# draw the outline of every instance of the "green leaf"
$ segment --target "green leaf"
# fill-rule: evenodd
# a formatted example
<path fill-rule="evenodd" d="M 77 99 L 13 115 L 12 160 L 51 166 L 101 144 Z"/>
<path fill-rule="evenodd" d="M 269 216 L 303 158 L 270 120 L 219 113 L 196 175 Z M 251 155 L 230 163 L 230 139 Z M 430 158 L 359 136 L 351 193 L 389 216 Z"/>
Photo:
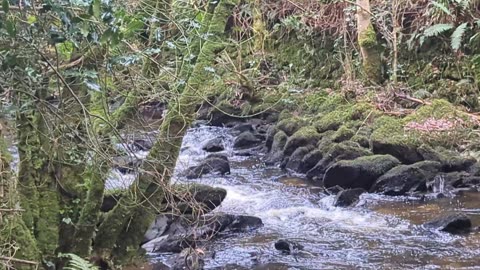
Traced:
<path fill-rule="evenodd" d="M 2 10 L 5 12 L 3 13 L 8 13 L 9 11 L 9 1 L 7 0 L 3 0 L 2 3 Z"/>
<path fill-rule="evenodd" d="M 15 23 L 12 19 L 8 19 L 5 24 L 5 25 L 7 32 L 11 37 L 15 37 L 16 35 L 16 28 Z"/>
<path fill-rule="evenodd" d="M 101 0 L 93 0 L 92 6 L 93 16 L 97 18 L 100 18 L 101 14 Z"/>
<path fill-rule="evenodd" d="M 29 15 L 27 18 L 28 25 L 29 24 L 31 25 L 37 22 L 37 17 L 32 15 Z"/>
<path fill-rule="evenodd" d="M 456 51 L 460 49 L 463 37 L 466 31 L 468 24 L 469 23 L 464 23 L 460 25 L 459 25 L 452 34 L 451 37 L 451 46 L 454 51 Z"/>
<path fill-rule="evenodd" d="M 452 14 L 448 8 L 444 5 L 441 3 L 435 2 L 437 1 L 432 1 L 432 4 L 436 7 L 444 12 L 449 15 L 453 15 Z"/>
<path fill-rule="evenodd" d="M 452 24 L 436 24 L 434 25 L 433 25 L 424 30 L 424 36 L 429 37 L 434 37 L 440 35 L 440 34 L 452 29 L 455 26 Z"/>

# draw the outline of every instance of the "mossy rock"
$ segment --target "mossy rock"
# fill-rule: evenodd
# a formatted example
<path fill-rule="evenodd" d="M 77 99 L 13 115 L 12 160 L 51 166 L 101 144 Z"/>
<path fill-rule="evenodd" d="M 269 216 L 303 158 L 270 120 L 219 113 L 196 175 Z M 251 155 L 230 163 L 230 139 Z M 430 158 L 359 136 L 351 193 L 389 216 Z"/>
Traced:
<path fill-rule="evenodd" d="M 307 178 L 312 179 L 321 179 L 326 170 L 334 163 L 340 160 L 349 160 L 373 154 L 367 149 L 363 148 L 359 145 L 353 142 L 349 141 L 345 141 L 341 143 L 333 143 L 329 148 L 328 152 L 324 153 L 323 158 L 311 169 L 307 173 Z"/>
<path fill-rule="evenodd" d="M 442 167 L 441 163 L 434 161 L 423 161 L 410 165 L 400 165 L 390 170 L 376 181 L 370 191 L 392 196 L 399 196 L 414 192 L 425 192 L 427 188 L 426 187 L 427 182 L 432 180 L 441 171 Z"/>
<path fill-rule="evenodd" d="M 363 102 L 352 105 L 346 105 L 337 107 L 336 110 L 330 112 L 325 114 L 321 114 L 317 117 L 317 121 L 315 122 L 315 126 L 320 134 L 329 130 L 336 130 L 346 123 L 351 122 L 348 127 L 356 127 L 354 126 L 360 122 L 356 121 L 365 121 L 373 112 L 377 112 L 374 106 L 368 103 L 361 103 Z"/>
<path fill-rule="evenodd" d="M 371 156 L 366 156 L 351 160 L 343 160 L 336 163 L 329 167 L 325 174 L 323 181 L 324 186 L 327 188 L 333 187 L 337 185 L 345 189 L 358 188 L 362 188 L 368 190 L 371 188 L 377 178 L 381 176 L 391 169 L 400 164 L 400 161 L 392 156 L 388 155 L 375 155 Z"/>
<path fill-rule="evenodd" d="M 283 158 L 284 154 L 283 150 L 287 142 L 288 138 L 287 134 L 283 131 L 279 130 L 274 136 L 270 152 L 269 153 L 265 162 L 268 165 L 273 165 L 276 163 L 280 162 Z"/>
<path fill-rule="evenodd" d="M 297 131 L 288 139 L 284 149 L 284 154 L 286 155 L 290 155 L 298 148 L 304 146 L 312 145 L 316 145 L 319 140 L 320 140 L 321 136 L 316 130 L 313 126 L 307 126 L 302 128 Z"/>
<path fill-rule="evenodd" d="M 292 118 L 288 118 L 284 119 L 277 123 L 276 127 L 280 130 L 284 131 L 287 135 L 287 136 L 291 136 L 296 132 L 303 127 L 307 125 L 307 123 L 304 119 L 297 117 L 290 117 Z"/>
<path fill-rule="evenodd" d="M 211 125 L 216 126 L 221 126 L 225 125 L 230 122 L 233 121 L 243 120 L 242 113 L 242 109 L 233 105 L 227 100 L 223 100 L 210 109 L 207 115 L 207 119 Z"/>
<path fill-rule="evenodd" d="M 350 139 L 355 135 L 355 131 L 352 129 L 345 126 L 341 126 L 333 135 L 332 139 L 333 141 L 338 143 L 339 142 L 345 141 Z"/>
<path fill-rule="evenodd" d="M 442 170 L 446 172 L 461 171 L 468 171 L 473 165 L 477 163 L 476 159 L 472 157 L 463 157 L 457 152 L 440 147 L 434 148 L 426 144 L 422 144 L 418 149 L 419 153 L 422 155 L 425 160 L 431 160 L 436 161 L 442 164 Z"/>

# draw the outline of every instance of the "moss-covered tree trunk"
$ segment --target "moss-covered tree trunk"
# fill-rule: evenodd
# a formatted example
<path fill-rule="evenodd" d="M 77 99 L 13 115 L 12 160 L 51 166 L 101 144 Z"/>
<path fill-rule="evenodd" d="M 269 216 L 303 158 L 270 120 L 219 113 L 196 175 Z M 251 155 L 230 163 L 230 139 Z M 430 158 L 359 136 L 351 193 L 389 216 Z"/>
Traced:
<path fill-rule="evenodd" d="M 145 232 L 160 210 L 159 208 L 165 194 L 165 190 L 168 186 L 176 163 L 183 137 L 191 123 L 194 119 L 197 105 L 199 105 L 206 90 L 205 86 L 214 76 L 207 67 L 212 66 L 217 55 L 223 51 L 227 46 L 225 30 L 226 23 L 234 7 L 238 4 L 238 0 L 221 0 L 216 7 L 208 29 L 209 38 L 202 47 L 194 69 L 178 101 L 170 104 L 168 114 L 161 126 L 157 140 L 142 167 L 141 172 L 134 183 L 128 195 L 123 197 L 112 211 L 110 211 L 100 226 L 95 241 L 95 251 L 103 257 L 112 255 L 110 251 L 111 247 L 115 246 L 114 256 L 119 259 L 128 254 L 129 250 L 137 251 Z"/>
<path fill-rule="evenodd" d="M 370 0 L 357 0 L 357 36 L 362 58 L 363 71 L 367 80 L 371 83 L 381 83 L 381 60 L 378 42 L 377 43 L 376 34 L 371 21 L 372 13 L 371 14 Z"/>

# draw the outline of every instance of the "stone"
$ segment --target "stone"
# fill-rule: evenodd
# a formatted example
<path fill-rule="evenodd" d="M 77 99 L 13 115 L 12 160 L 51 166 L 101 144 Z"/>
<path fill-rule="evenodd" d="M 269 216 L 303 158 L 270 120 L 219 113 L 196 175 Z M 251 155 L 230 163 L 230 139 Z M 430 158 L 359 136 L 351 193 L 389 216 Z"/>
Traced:
<path fill-rule="evenodd" d="M 276 241 L 274 245 L 275 249 L 280 251 L 285 254 L 294 254 L 298 252 L 299 251 L 304 249 L 303 245 L 300 244 L 286 239 L 280 239 Z"/>
<path fill-rule="evenodd" d="M 202 148 L 204 151 L 209 152 L 219 152 L 224 150 L 224 146 L 223 141 L 221 138 L 216 138 L 209 140 Z"/>
<path fill-rule="evenodd" d="M 360 195 L 366 192 L 367 191 L 361 188 L 354 188 L 356 189 L 351 189 L 341 190 L 337 195 L 334 202 L 334 206 L 339 207 L 346 207 L 351 206 L 358 202 L 359 200 Z"/>
<path fill-rule="evenodd" d="M 311 145 L 316 145 L 319 140 L 320 140 L 321 136 L 316 130 L 315 128 L 311 126 L 307 126 L 302 128 L 296 132 L 290 137 L 288 139 L 286 144 L 284 148 L 284 154 L 288 156 L 290 156 L 294 151 L 300 147 Z"/>
<path fill-rule="evenodd" d="M 357 158 L 353 160 L 345 160 L 339 161 L 329 167 L 325 173 L 323 180 L 324 187 L 329 188 L 337 185 L 345 189 L 362 188 L 366 190 L 369 190 L 375 182 L 375 180 L 400 163 L 397 159 L 389 155 L 374 155 L 372 156 L 366 156 Z"/>
<path fill-rule="evenodd" d="M 312 150 L 313 147 L 314 146 L 310 145 L 305 147 L 301 147 L 295 150 L 289 158 L 287 163 L 285 167 L 290 170 L 298 172 L 299 171 L 302 164 L 302 161 L 307 154 Z"/>
<path fill-rule="evenodd" d="M 311 169 L 323 158 L 323 154 L 321 150 L 317 149 L 314 149 L 314 150 L 304 156 L 299 167 L 298 172 L 302 173 L 306 173 L 307 172 Z"/>
<path fill-rule="evenodd" d="M 460 156 L 460 154 L 454 151 L 449 150 L 441 148 L 434 149 L 426 144 L 422 144 L 418 149 L 418 151 L 422 156 L 426 160 L 431 160 L 439 162 L 442 164 L 442 170 L 446 172 L 463 171 L 468 171 L 471 167 L 477 163 L 476 159 L 472 157 L 466 157 Z"/>
<path fill-rule="evenodd" d="M 186 172 L 186 178 L 191 179 L 199 178 L 204 175 L 210 173 L 217 173 L 221 175 L 230 174 L 230 168 L 229 161 L 223 158 L 214 157 L 207 158 L 197 166 L 189 167 Z"/>
<path fill-rule="evenodd" d="M 152 140 L 142 139 L 135 139 L 133 142 L 133 146 L 137 149 L 141 151 L 146 151 L 150 150 L 153 146 L 153 142 Z"/>
<path fill-rule="evenodd" d="M 440 217 L 432 221 L 428 222 L 424 224 L 425 227 L 453 234 L 464 234 L 470 232 L 472 228 L 472 223 L 469 217 L 464 214 L 455 213 L 457 214 L 452 214 L 445 216 Z"/>
<path fill-rule="evenodd" d="M 197 253 L 199 252 L 193 248 L 189 247 L 182 250 L 175 258 L 172 264 L 172 266 L 171 270 L 200 270 L 204 269 L 205 264 L 201 254 Z"/>
<path fill-rule="evenodd" d="M 306 123 L 303 119 L 296 117 L 291 117 L 282 120 L 277 123 L 276 128 L 279 130 L 281 130 L 287 134 L 287 136 L 291 136 L 300 129 L 306 125 Z"/>
<path fill-rule="evenodd" d="M 283 158 L 284 154 L 283 153 L 283 149 L 288 139 L 288 138 L 285 132 L 281 131 L 279 131 L 274 137 L 272 146 L 270 151 L 266 159 L 265 163 L 268 165 L 273 165 L 276 163 L 280 162 Z"/>
<path fill-rule="evenodd" d="M 316 165 L 306 173 L 307 178 L 315 180 L 321 180 L 327 169 L 333 164 L 338 161 L 343 160 L 349 160 L 365 156 L 371 155 L 370 151 L 359 146 L 358 144 L 350 142 L 343 142 L 338 144 L 334 144 L 330 149 Z"/>
<path fill-rule="evenodd" d="M 378 179 L 370 190 L 370 192 L 374 192 L 392 196 L 398 196 L 403 195 L 417 191 L 426 191 L 426 183 L 434 179 L 434 177 L 442 170 L 442 166 L 439 162 L 433 161 L 422 161 L 411 165 L 400 165 L 390 170 Z"/>
<path fill-rule="evenodd" d="M 232 132 L 240 134 L 246 131 L 250 132 L 254 132 L 254 128 L 252 124 L 250 123 L 241 123 L 236 125 L 232 128 Z"/>
<path fill-rule="evenodd" d="M 255 136 L 252 132 L 246 131 L 245 131 L 235 138 L 233 146 L 236 149 L 242 149 L 254 147 L 261 143 L 261 140 Z"/>

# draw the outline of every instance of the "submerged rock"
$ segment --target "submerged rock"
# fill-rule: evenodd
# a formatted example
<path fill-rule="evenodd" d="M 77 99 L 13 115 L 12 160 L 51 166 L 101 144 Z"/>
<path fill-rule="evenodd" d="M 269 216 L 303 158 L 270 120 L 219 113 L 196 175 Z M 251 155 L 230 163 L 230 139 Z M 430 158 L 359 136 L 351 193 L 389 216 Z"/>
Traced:
<path fill-rule="evenodd" d="M 274 245 L 275 248 L 283 253 L 288 254 L 294 254 L 301 250 L 303 250 L 304 247 L 300 244 L 286 239 L 280 239 L 276 241 Z"/>
<path fill-rule="evenodd" d="M 345 207 L 350 206 L 358 202 L 359 200 L 360 195 L 366 192 L 367 191 L 361 188 L 354 188 L 356 189 L 351 189 L 341 190 L 337 195 L 334 202 L 334 206 L 339 207 Z"/>
<path fill-rule="evenodd" d="M 202 149 L 207 152 L 219 152 L 224 150 L 224 146 L 223 141 L 221 138 L 216 138 L 209 140 L 203 147 Z"/>
<path fill-rule="evenodd" d="M 423 161 L 410 165 L 401 165 L 394 168 L 389 171 L 378 179 L 373 186 L 370 191 L 393 196 L 404 195 L 416 191 L 426 191 L 426 183 L 434 178 L 440 171 L 442 166 L 439 162 L 433 161 Z"/>
<path fill-rule="evenodd" d="M 453 234 L 462 234 L 470 232 L 472 228 L 472 223 L 469 217 L 464 214 L 453 214 L 444 216 L 431 221 L 424 224 L 425 228 L 430 228 L 446 232 Z"/>
<path fill-rule="evenodd" d="M 326 188 L 332 187 L 336 185 L 346 189 L 353 188 L 361 188 L 369 190 L 374 183 L 376 179 L 394 167 L 400 164 L 398 160 L 392 156 L 388 155 L 375 155 L 362 157 L 352 160 L 346 160 L 340 161 L 334 164 L 327 170 L 323 179 L 323 183 Z"/>
<path fill-rule="evenodd" d="M 233 146 L 236 149 L 248 148 L 257 146 L 261 141 L 260 139 L 255 136 L 252 132 L 246 131 L 245 131 L 235 138 Z"/>

